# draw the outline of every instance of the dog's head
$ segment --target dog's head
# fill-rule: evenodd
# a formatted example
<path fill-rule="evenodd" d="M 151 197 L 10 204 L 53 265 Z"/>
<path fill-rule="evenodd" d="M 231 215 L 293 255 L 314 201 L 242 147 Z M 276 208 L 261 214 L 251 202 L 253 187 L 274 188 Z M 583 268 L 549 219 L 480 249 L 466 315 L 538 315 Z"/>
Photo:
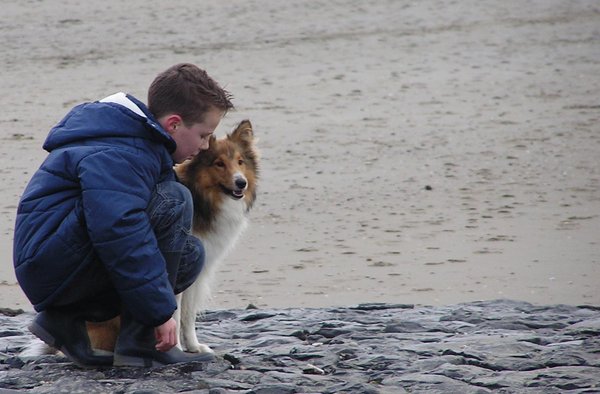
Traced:
<path fill-rule="evenodd" d="M 216 193 L 236 200 L 245 199 L 249 208 L 256 197 L 256 184 L 258 177 L 258 154 L 254 145 L 255 141 L 253 129 L 250 121 L 244 120 L 237 126 L 233 132 L 221 139 L 212 136 L 207 150 L 199 153 L 196 157 L 175 168 L 181 181 L 192 190 L 192 194 L 199 194 L 208 198 L 217 199 Z"/>

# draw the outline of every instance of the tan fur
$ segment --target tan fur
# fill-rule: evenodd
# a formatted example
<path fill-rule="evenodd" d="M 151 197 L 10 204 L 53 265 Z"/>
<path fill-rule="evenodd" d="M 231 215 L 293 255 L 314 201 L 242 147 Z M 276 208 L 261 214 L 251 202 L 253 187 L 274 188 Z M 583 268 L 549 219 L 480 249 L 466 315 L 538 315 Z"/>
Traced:
<path fill-rule="evenodd" d="M 112 352 L 115 346 L 117 337 L 120 327 L 120 317 L 116 317 L 105 322 L 96 323 L 86 322 L 89 337 L 93 348 Z"/>

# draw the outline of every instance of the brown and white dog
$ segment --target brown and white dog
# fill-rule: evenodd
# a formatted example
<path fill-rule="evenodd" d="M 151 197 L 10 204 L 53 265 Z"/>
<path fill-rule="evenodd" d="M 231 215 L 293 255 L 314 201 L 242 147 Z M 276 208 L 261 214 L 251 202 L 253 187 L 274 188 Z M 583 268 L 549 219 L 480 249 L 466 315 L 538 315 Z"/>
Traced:
<path fill-rule="evenodd" d="M 213 352 L 209 347 L 198 342 L 195 332 L 196 315 L 203 309 L 210 298 L 210 286 L 219 263 L 233 247 L 248 223 L 247 214 L 253 205 L 256 198 L 259 165 L 253 130 L 250 122 L 246 120 L 241 122 L 233 132 L 222 139 L 211 138 L 208 150 L 177 166 L 175 170 L 181 182 L 190 189 L 194 205 L 193 234 L 202 240 L 205 250 L 205 264 L 200 275 L 194 284 L 178 296 L 178 309 L 174 317 L 180 329 L 179 342 L 182 349 L 192 352 Z"/>

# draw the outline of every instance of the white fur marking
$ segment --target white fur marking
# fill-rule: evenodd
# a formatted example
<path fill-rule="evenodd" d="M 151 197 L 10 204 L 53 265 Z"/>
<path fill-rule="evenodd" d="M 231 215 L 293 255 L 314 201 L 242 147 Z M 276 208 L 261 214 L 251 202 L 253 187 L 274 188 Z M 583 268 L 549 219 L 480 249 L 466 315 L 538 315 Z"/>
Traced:
<path fill-rule="evenodd" d="M 209 233 L 203 236 L 195 235 L 202 240 L 205 250 L 205 264 L 201 273 L 195 282 L 178 297 L 178 312 L 175 316 L 179 329 L 179 342 L 181 347 L 189 352 L 208 353 L 214 352 L 208 346 L 199 343 L 196 336 L 195 327 L 196 315 L 207 306 L 211 294 L 210 286 L 213 281 L 214 275 L 219 264 L 235 245 L 240 236 L 249 224 L 246 216 L 247 205 L 244 199 L 238 200 L 227 198 L 224 201 Z"/>
<path fill-rule="evenodd" d="M 26 361 L 35 359 L 43 355 L 56 354 L 57 351 L 42 341 L 35 337 L 27 346 L 22 349 L 18 356 L 23 360 Z"/>

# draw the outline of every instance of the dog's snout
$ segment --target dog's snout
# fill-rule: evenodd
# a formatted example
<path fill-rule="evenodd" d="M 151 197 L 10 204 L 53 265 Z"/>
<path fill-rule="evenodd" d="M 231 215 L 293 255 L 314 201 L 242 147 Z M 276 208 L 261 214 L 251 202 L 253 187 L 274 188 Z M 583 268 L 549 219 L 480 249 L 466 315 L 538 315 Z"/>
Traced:
<path fill-rule="evenodd" d="M 244 178 L 240 177 L 235 180 L 235 184 L 237 188 L 242 189 L 246 188 L 247 184 L 247 180 Z"/>

